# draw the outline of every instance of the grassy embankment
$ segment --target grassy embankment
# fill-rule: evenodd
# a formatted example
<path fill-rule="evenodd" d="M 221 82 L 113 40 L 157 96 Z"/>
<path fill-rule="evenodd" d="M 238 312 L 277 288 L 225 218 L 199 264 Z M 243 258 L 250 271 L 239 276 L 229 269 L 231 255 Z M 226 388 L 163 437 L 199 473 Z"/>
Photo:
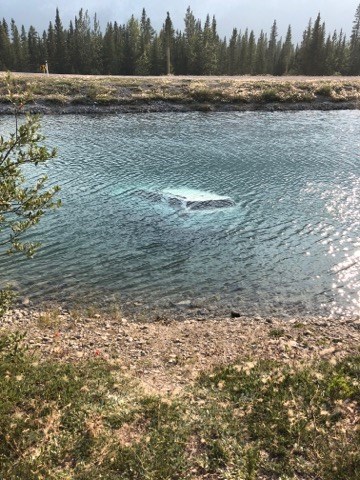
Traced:
<path fill-rule="evenodd" d="M 161 396 L 147 393 L 129 372 L 124 371 L 115 360 L 94 359 L 76 362 L 64 362 L 48 359 L 41 361 L 23 348 L 21 339 L 17 335 L 0 337 L 0 479 L 75 479 L 79 480 L 120 479 L 168 480 L 173 479 L 222 479 L 227 480 L 288 479 L 355 480 L 360 478 L 360 441 L 359 418 L 360 388 L 360 356 L 349 356 L 339 361 L 319 360 L 291 365 L 278 361 L 254 361 L 250 358 L 219 367 L 201 375 L 179 395 Z"/>
<path fill-rule="evenodd" d="M 32 89 L 34 102 L 57 106 L 96 105 L 100 106 L 117 105 L 130 105 L 143 102 L 151 102 L 162 101 L 179 104 L 229 104 L 233 105 L 264 104 L 278 102 L 282 104 L 332 102 L 336 104 L 343 102 L 358 102 L 360 97 L 360 77 L 354 77 L 117 77 L 64 75 L 14 74 L 18 83 Z M 4 82 L 0 77 L 0 103 L 6 103 L 8 99 Z"/>

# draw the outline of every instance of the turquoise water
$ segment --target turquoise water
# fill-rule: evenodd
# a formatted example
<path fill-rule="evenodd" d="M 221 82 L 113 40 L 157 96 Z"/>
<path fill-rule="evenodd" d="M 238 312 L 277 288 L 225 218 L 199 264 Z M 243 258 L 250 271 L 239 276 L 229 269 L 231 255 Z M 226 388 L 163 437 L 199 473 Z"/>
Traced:
<path fill-rule="evenodd" d="M 61 185 L 62 209 L 46 217 L 33 233 L 31 238 L 43 240 L 43 249 L 31 260 L 9 258 L 1 261 L 0 282 L 11 279 L 31 300 L 48 299 L 67 302 L 71 300 L 137 299 L 166 306 L 171 301 L 200 298 L 222 305 L 232 305 L 249 313 L 360 314 L 360 112 L 301 112 L 287 113 L 148 114 L 113 116 L 51 116 L 43 118 L 43 130 L 49 144 L 58 146 L 59 156 L 46 170 L 52 183 Z M 234 200 L 236 206 L 193 211 L 183 205 L 173 205 L 163 196 L 165 191 L 191 199 L 229 197 Z M 13 120 L 2 117 L 0 121 L 2 133 L 12 130 Z"/>

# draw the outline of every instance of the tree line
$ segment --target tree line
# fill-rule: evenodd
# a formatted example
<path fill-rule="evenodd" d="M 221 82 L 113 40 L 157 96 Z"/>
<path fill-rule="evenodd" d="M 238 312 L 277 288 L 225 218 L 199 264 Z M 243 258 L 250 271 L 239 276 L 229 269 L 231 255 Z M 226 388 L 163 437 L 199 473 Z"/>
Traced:
<path fill-rule="evenodd" d="M 360 75 L 360 7 L 360 3 L 356 10 L 350 39 L 341 30 L 328 33 L 319 13 L 314 22 L 310 20 L 303 34 L 301 42 L 294 44 L 290 25 L 285 38 L 279 37 L 277 22 L 273 22 L 269 34 L 262 31 L 257 37 L 253 30 L 246 29 L 242 31 L 234 28 L 229 38 L 222 38 L 218 35 L 216 18 L 207 15 L 205 22 L 196 19 L 190 7 L 186 11 L 183 31 L 175 30 L 169 12 L 160 31 L 155 31 L 144 8 L 140 20 L 133 16 L 123 25 L 115 21 L 107 23 L 105 31 L 101 30 L 97 14 L 92 19 L 86 10 L 81 9 L 73 21 L 65 29 L 57 8 L 54 22 L 50 21 L 48 29 L 40 35 L 32 25 L 27 32 L 23 25 L 20 30 L 12 18 L 9 24 L 4 18 L 0 24 L 0 70 L 35 72 L 47 61 L 51 73 L 126 75 L 161 75 L 171 73 L 177 75 L 289 75 Z"/>

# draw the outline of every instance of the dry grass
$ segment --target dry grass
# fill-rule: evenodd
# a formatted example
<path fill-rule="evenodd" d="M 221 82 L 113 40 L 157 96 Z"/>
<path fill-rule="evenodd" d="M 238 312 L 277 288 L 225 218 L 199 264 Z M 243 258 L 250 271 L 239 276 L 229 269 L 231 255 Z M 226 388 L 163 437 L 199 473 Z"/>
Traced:
<path fill-rule="evenodd" d="M 360 77 L 245 77 L 177 77 L 173 76 L 161 77 L 88 76 L 66 75 L 14 74 L 17 81 L 23 86 L 31 89 L 34 103 L 41 102 L 59 105 L 114 105 L 158 101 L 181 103 L 188 103 L 195 102 L 203 104 L 210 103 L 259 103 L 280 102 L 285 103 L 314 102 L 318 100 L 334 102 L 358 102 L 360 97 Z M 0 74 L 0 102 L 7 102 L 7 94 L 4 80 L 6 74 Z"/>
<path fill-rule="evenodd" d="M 359 435 L 360 361 L 359 356 L 350 356 L 338 361 L 334 359 L 310 361 L 303 364 L 287 364 L 277 361 L 238 360 L 201 374 L 194 384 L 177 396 L 148 395 L 130 374 L 125 374 L 118 362 L 99 360 L 74 363 L 48 360 L 42 361 L 23 350 L 23 337 L 0 336 L 0 478 L 35 480 L 96 480 L 100 478 L 111 480 L 188 480 L 202 479 L 223 480 L 287 479 L 328 480 L 358 480 L 360 473 Z"/>

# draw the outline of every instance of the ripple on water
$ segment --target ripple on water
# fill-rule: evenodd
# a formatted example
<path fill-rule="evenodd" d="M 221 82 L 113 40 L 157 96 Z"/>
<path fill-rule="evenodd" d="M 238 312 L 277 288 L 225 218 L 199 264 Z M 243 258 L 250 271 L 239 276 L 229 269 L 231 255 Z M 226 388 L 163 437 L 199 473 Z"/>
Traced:
<path fill-rule="evenodd" d="M 299 113 L 159 114 L 112 116 L 85 116 L 47 117 L 43 119 L 43 129 L 50 145 L 57 145 L 61 155 L 45 170 L 52 182 L 62 185 L 63 208 L 45 218 L 32 237 L 43 239 L 44 247 L 33 261 L 4 259 L 0 273 L 0 281 L 11 279 L 18 282 L 24 292 L 36 299 L 42 297 L 64 300 L 74 297 L 95 299 L 104 294 L 142 297 L 150 302 L 189 297 L 215 297 L 224 305 L 236 305 L 251 313 L 288 312 L 355 315 L 360 313 L 360 129 L 360 112 L 303 112 Z M 141 189 L 153 192 L 172 192 L 200 197 L 211 194 L 232 198 L 236 204 L 233 208 L 195 212 L 173 207 L 165 202 L 151 202 L 135 193 Z M 12 129 L 11 119 L 1 118 L 2 133 Z"/>

